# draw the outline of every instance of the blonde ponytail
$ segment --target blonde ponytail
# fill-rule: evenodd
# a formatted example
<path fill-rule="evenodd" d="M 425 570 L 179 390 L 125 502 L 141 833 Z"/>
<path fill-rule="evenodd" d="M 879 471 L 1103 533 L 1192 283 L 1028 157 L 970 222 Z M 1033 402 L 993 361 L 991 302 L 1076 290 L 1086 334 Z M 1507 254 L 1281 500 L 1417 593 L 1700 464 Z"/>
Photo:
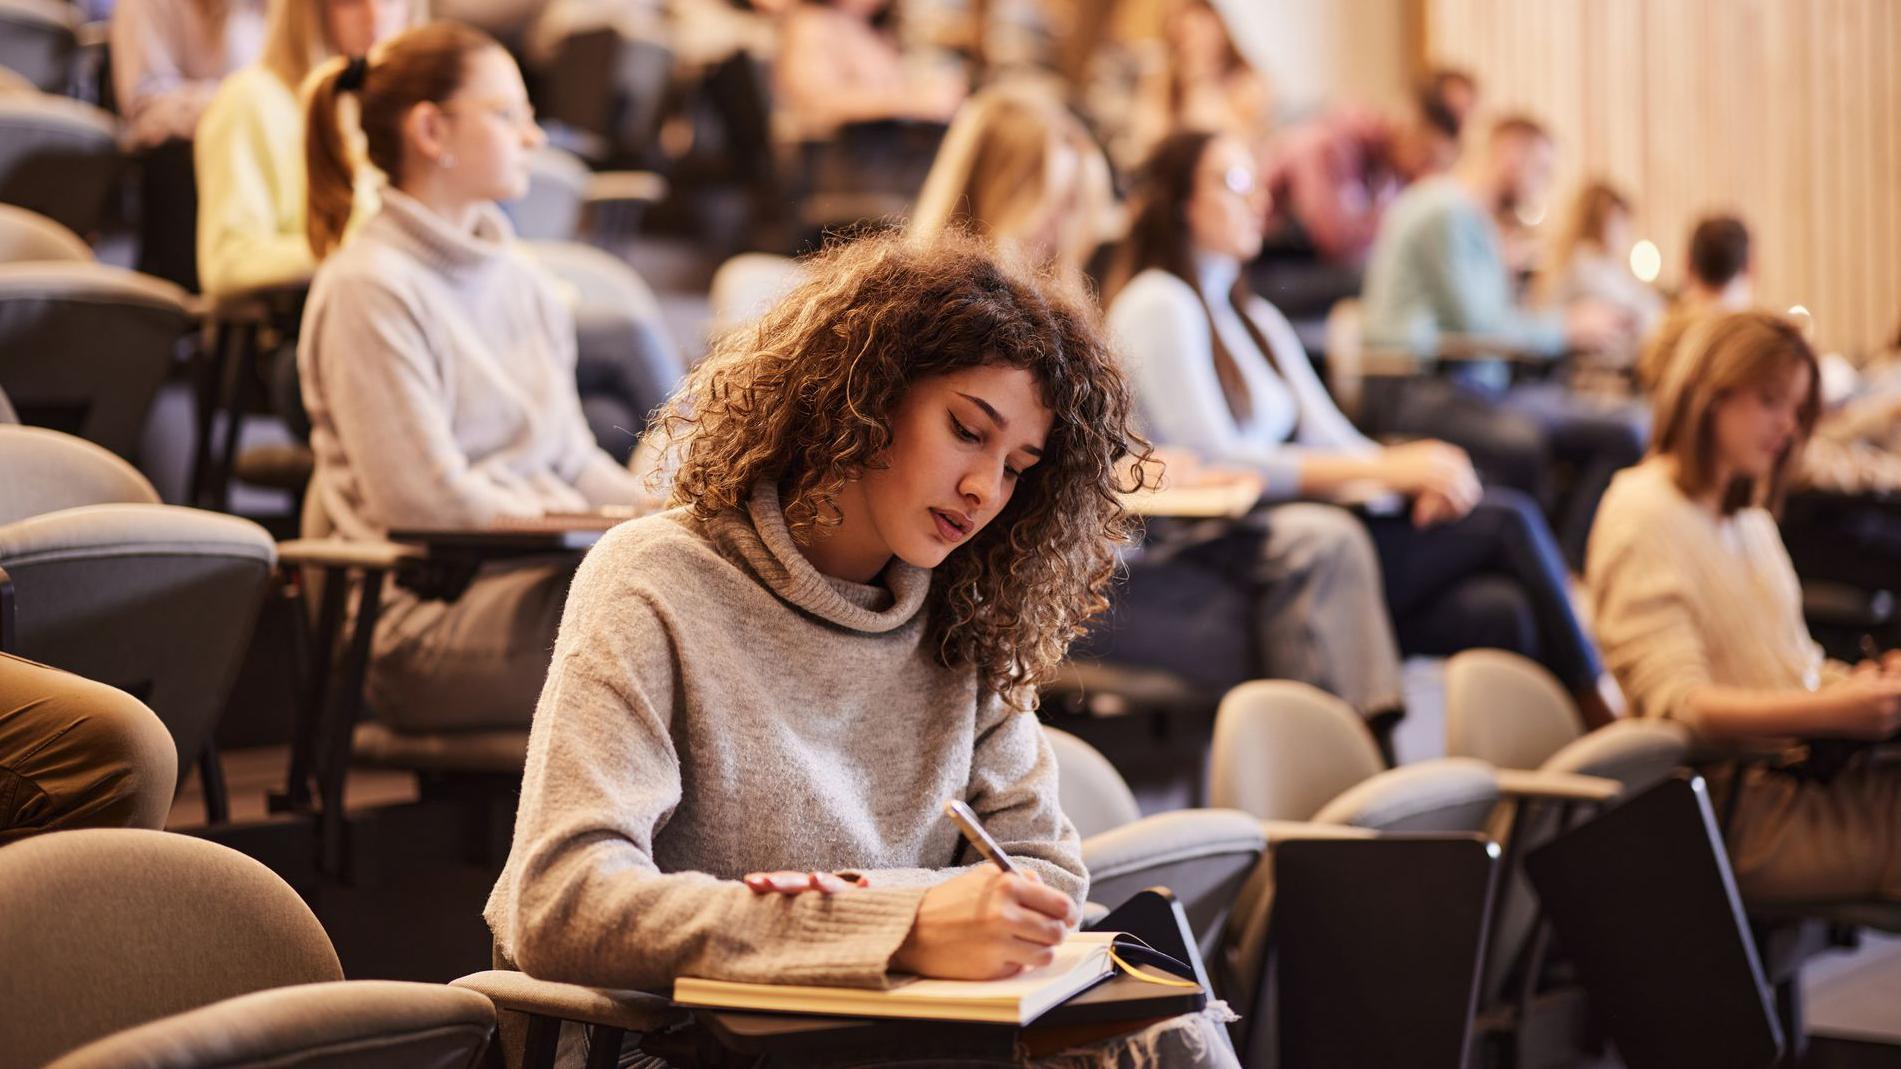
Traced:
<path fill-rule="evenodd" d="M 339 244 L 354 208 L 355 167 L 342 124 L 338 99 L 347 92 L 361 89 L 362 60 L 337 57 L 326 62 L 315 75 L 307 106 L 306 127 L 307 200 L 306 235 L 313 256 L 320 262 Z M 346 80 L 355 83 L 346 88 Z"/>

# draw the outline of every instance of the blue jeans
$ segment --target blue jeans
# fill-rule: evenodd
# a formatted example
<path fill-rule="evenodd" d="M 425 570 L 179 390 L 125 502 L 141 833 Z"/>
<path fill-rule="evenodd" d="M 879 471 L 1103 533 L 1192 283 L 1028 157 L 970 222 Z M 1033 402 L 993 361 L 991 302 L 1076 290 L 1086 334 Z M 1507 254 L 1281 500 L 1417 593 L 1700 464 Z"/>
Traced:
<path fill-rule="evenodd" d="M 1380 558 L 1388 606 L 1403 653 L 1443 656 L 1465 649 L 1483 647 L 1509 649 L 1542 663 L 1574 694 L 1594 688 L 1602 670 L 1597 650 L 1571 607 L 1566 569 L 1551 530 L 1535 503 L 1524 493 L 1493 487 L 1467 517 L 1420 530 L 1405 516 L 1371 516 L 1363 518 Z"/>

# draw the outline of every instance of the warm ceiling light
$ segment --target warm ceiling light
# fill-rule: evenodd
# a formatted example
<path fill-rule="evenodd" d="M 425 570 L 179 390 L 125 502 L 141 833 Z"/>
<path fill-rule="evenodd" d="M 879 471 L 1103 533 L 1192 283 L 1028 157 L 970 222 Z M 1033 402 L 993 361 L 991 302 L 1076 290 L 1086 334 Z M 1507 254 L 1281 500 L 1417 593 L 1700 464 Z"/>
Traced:
<path fill-rule="evenodd" d="M 1635 276 L 1646 284 L 1654 283 L 1660 274 L 1662 259 L 1658 247 L 1648 239 L 1637 241 L 1631 250 L 1629 260 L 1630 269 Z"/>

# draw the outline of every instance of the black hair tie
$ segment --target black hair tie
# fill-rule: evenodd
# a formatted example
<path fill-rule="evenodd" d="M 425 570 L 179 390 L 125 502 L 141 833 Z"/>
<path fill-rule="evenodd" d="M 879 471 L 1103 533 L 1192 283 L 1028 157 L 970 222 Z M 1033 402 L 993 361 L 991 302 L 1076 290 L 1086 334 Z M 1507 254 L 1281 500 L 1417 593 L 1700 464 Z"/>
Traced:
<path fill-rule="evenodd" d="M 368 62 L 366 56 L 351 57 L 337 83 L 337 89 L 346 92 L 359 92 L 363 88 L 368 70 Z"/>

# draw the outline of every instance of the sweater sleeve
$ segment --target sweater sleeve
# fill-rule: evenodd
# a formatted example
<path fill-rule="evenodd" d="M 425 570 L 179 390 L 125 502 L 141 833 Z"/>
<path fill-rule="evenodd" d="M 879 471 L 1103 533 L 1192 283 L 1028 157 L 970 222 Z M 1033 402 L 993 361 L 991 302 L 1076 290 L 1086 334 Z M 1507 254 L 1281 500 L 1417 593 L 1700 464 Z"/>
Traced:
<path fill-rule="evenodd" d="M 360 273 L 327 279 L 326 292 L 312 297 L 313 314 L 306 317 L 302 369 L 308 389 L 314 388 L 370 515 L 384 527 L 487 526 L 502 516 L 540 516 L 543 504 L 531 494 L 504 485 L 472 465 L 456 441 L 442 398 L 448 394 L 417 310 L 389 287 Z"/>
<path fill-rule="evenodd" d="M 1605 661 L 1637 715 L 1677 719 L 1699 734 L 1702 728 L 1691 714 L 1687 698 L 1692 691 L 1713 681 L 1710 654 L 1692 604 L 1685 568 L 1673 556 L 1669 537 L 1652 517 L 1614 506 L 1599 512 L 1588 559 L 1588 583 L 1594 603 L 1595 630 Z"/>
<path fill-rule="evenodd" d="M 1281 447 L 1250 441 L 1236 423 L 1214 369 L 1211 327 L 1186 283 L 1169 286 L 1146 273 L 1130 283 L 1108 312 L 1108 324 L 1120 347 L 1124 366 L 1132 381 L 1145 428 L 1158 443 L 1191 451 L 1207 462 L 1258 471 L 1266 481 L 1265 498 L 1281 500 L 1295 497 L 1299 486 L 1299 458 Z"/>
<path fill-rule="evenodd" d="M 285 134 L 273 132 L 263 106 L 246 92 L 257 80 L 243 73 L 228 81 L 201 118 L 193 152 L 199 198 L 198 245 L 199 271 L 204 292 L 213 297 L 307 280 L 316 266 L 304 232 L 288 228 L 291 220 L 302 216 L 285 203 L 289 196 L 275 151 Z M 302 167 L 302 156 L 296 154 L 296 166 Z"/>
<path fill-rule="evenodd" d="M 758 895 L 740 883 L 694 872 L 662 873 L 654 860 L 653 840 L 682 798 L 680 764 L 670 729 L 677 651 L 660 607 L 635 584 L 615 581 L 605 564 L 607 543 L 585 561 L 572 586 L 549 675 L 536 712 L 516 824 L 513 893 L 503 897 L 490 921 L 520 968 L 543 979 L 617 988 L 660 989 L 681 975 L 742 981 L 877 986 L 914 921 L 923 888 L 886 886 L 834 894 Z"/>
<path fill-rule="evenodd" d="M 1501 337 L 1528 351 L 1550 356 L 1562 352 L 1565 342 L 1563 323 L 1556 313 L 1528 313 L 1517 308 L 1492 224 L 1474 208 L 1444 211 L 1438 226 L 1422 229 L 1422 255 L 1438 325 L 1445 330 Z"/>

